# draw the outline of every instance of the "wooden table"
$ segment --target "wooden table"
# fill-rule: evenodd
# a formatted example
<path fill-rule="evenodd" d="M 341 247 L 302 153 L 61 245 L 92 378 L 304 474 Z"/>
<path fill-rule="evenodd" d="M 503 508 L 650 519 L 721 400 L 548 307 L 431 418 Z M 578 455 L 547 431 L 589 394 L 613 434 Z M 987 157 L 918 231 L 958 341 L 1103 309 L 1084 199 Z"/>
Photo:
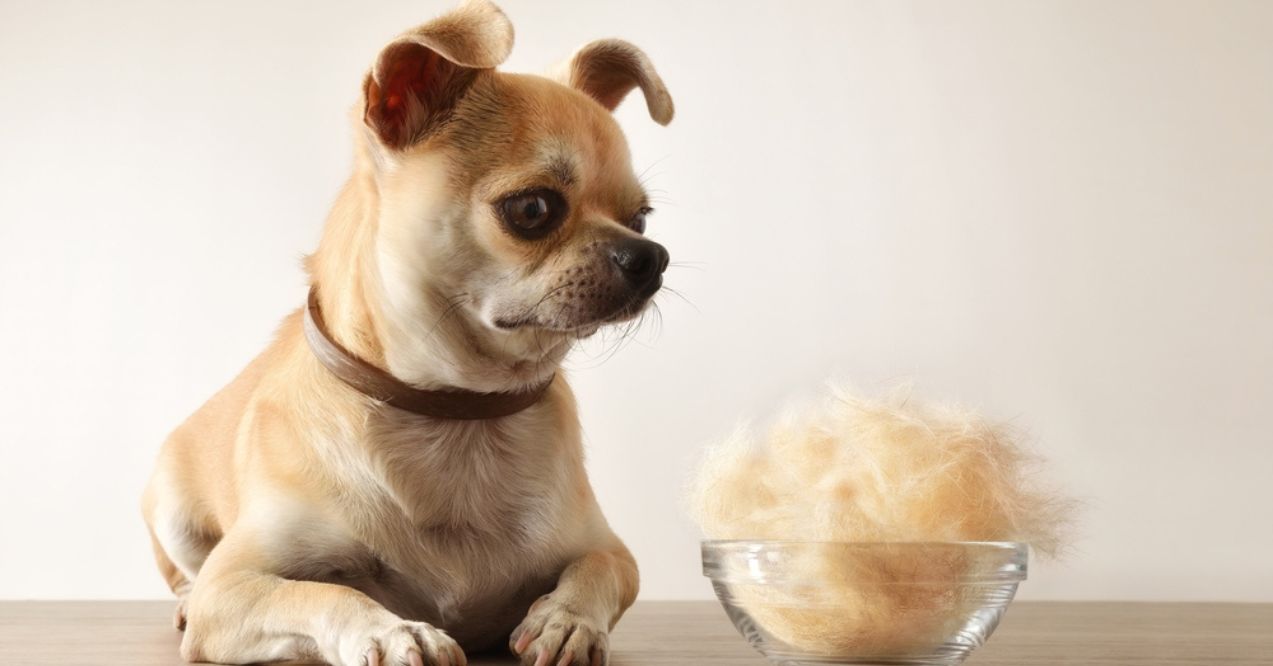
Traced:
<path fill-rule="evenodd" d="M 1273 604 L 1020 603 L 1015 604 L 989 644 L 965 662 L 971 666 L 1133 665 L 1164 666 L 1273 665 Z M 173 666 L 183 663 L 176 652 L 180 636 L 169 624 L 173 605 L 169 602 L 0 602 L 0 666 L 88 665 Z M 764 666 L 765 662 L 745 644 L 715 602 L 640 602 L 623 619 L 612 638 L 614 666 Z M 470 663 L 487 665 L 515 663 L 510 659 L 479 659 Z"/>

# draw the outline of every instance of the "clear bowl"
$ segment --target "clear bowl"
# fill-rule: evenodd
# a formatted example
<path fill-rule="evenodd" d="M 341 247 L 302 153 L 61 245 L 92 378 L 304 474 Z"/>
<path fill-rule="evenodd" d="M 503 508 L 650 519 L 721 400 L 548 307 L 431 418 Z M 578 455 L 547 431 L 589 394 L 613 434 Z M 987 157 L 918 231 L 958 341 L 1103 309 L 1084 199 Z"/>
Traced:
<path fill-rule="evenodd" d="M 1028 548 L 1023 544 L 1006 542 L 871 543 L 725 540 L 702 542 L 703 569 L 731 620 L 751 645 L 773 662 L 785 666 L 813 664 L 908 665 L 950 665 L 962 663 L 973 650 L 984 643 L 997 626 L 1027 573 Z"/>

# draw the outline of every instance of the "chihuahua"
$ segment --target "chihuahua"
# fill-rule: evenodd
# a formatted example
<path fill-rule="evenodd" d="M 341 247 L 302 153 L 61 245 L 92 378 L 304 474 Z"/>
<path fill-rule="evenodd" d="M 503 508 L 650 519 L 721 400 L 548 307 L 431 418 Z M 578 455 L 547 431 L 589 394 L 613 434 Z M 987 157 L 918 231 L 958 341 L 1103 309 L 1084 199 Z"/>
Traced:
<path fill-rule="evenodd" d="M 649 201 L 632 169 L 627 144 L 611 113 L 630 91 L 640 89 L 653 120 L 666 125 L 674 115 L 671 97 L 644 52 L 621 40 L 601 40 L 585 45 L 547 77 L 498 72 L 513 44 L 513 29 L 505 14 L 485 0 L 472 1 L 401 36 L 382 50 L 365 78 L 355 116 L 356 164 L 328 219 L 319 246 L 306 262 L 311 287 L 309 304 L 285 318 L 274 341 L 231 382 L 171 433 L 141 502 L 160 571 L 179 600 L 176 616 L 185 660 L 236 663 L 315 658 L 342 665 L 463 665 L 469 653 L 509 646 L 523 664 L 595 665 L 608 663 L 608 633 L 638 593 L 638 566 L 601 513 L 585 472 L 576 402 L 558 367 L 575 340 L 640 314 L 661 286 L 668 252 L 643 236 Z"/>

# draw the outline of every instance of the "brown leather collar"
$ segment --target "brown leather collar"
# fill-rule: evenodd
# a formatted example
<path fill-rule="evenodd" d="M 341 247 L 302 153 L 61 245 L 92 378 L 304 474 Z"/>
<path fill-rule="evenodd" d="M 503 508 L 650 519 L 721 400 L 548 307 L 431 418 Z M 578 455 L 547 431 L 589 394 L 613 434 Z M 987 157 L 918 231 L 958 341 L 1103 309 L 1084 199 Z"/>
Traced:
<path fill-rule="evenodd" d="M 316 358 L 331 372 L 346 384 L 367 396 L 405 411 L 441 419 L 472 420 L 499 418 L 519 412 L 539 401 L 553 380 L 553 376 L 539 386 L 520 392 L 482 393 L 460 389 L 424 390 L 409 385 L 382 369 L 360 358 L 335 341 L 327 330 L 319 304 L 316 286 L 310 288 L 304 319 L 305 337 Z"/>

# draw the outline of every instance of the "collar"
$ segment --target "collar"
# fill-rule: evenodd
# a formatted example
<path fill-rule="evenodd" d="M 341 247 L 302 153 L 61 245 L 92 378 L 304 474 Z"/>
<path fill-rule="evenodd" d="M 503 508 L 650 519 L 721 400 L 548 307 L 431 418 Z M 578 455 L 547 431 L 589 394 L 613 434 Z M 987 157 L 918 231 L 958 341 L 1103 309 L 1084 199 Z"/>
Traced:
<path fill-rule="evenodd" d="M 355 355 L 334 340 L 328 331 L 320 309 L 316 287 L 311 287 L 304 315 L 304 333 L 310 348 L 319 362 L 341 381 L 357 391 L 371 398 L 408 412 L 440 419 L 465 420 L 493 419 L 511 415 L 526 409 L 541 399 L 555 377 L 551 377 L 543 383 L 526 391 L 485 393 L 455 388 L 435 390 L 420 389 L 403 382 L 386 371 Z"/>

